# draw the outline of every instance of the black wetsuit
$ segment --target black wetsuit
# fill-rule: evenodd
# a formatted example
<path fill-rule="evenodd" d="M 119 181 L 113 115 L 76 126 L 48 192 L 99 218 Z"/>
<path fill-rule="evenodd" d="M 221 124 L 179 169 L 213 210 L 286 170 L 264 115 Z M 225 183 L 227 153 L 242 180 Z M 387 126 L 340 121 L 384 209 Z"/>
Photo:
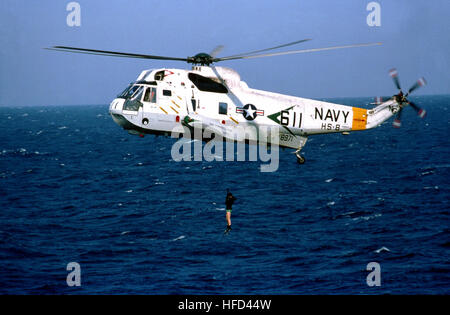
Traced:
<path fill-rule="evenodd" d="M 225 200 L 226 206 L 226 210 L 230 212 L 231 212 L 232 208 L 232 206 L 234 202 L 236 199 L 230 192 L 228 195 L 227 193 L 226 202 Z"/>

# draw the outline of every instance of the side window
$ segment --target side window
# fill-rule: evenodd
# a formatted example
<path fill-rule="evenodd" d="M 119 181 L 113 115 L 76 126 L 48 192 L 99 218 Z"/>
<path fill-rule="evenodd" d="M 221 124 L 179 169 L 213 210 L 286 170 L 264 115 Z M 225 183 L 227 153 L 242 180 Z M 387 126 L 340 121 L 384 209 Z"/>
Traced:
<path fill-rule="evenodd" d="M 147 88 L 145 92 L 144 98 L 143 101 L 146 102 L 150 102 L 150 98 L 151 88 Z"/>
<path fill-rule="evenodd" d="M 163 90 L 163 95 L 166 96 L 172 96 L 172 94 L 171 90 Z"/>
<path fill-rule="evenodd" d="M 195 99 L 191 99 L 192 107 L 193 107 L 193 111 L 196 111 L 196 100 Z"/>
<path fill-rule="evenodd" d="M 161 81 L 164 79 L 164 70 L 163 70 L 161 71 L 160 71 L 156 73 L 155 74 L 154 78 L 156 79 L 154 80 Z"/>
<path fill-rule="evenodd" d="M 153 88 L 151 88 L 150 101 L 152 103 L 156 103 L 157 100 L 156 95 L 156 88 L 151 87 Z"/>
<path fill-rule="evenodd" d="M 143 101 L 146 102 L 156 103 L 156 88 L 152 87 L 148 87 L 145 92 L 144 98 Z"/>
<path fill-rule="evenodd" d="M 219 114 L 226 115 L 227 115 L 227 103 L 220 102 L 219 105 Z"/>

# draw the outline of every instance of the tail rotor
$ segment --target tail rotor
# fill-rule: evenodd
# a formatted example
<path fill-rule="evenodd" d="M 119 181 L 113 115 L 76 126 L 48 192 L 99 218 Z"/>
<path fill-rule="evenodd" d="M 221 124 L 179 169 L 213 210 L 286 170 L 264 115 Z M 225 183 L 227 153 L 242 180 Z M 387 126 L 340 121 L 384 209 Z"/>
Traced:
<path fill-rule="evenodd" d="M 391 76 L 393 80 L 395 85 L 399 91 L 399 93 L 393 96 L 394 100 L 399 104 L 400 108 L 394 121 L 392 125 L 396 128 L 401 128 L 401 117 L 403 108 L 409 105 L 415 110 L 420 118 L 424 118 L 426 115 L 426 111 L 407 99 L 407 98 L 411 93 L 427 83 L 423 77 L 421 78 L 411 86 L 406 94 L 403 94 L 399 80 L 398 71 L 394 68 L 389 71 L 389 75 Z"/>

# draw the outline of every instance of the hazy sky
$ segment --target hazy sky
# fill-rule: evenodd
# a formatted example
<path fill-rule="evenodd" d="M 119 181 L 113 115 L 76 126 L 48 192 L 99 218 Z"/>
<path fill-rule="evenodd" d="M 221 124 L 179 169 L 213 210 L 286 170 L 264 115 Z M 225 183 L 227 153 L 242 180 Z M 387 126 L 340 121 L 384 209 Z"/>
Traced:
<path fill-rule="evenodd" d="M 424 76 L 429 83 L 416 94 L 450 94 L 449 74 L 450 66 L 450 0 L 378 0 L 381 7 L 381 27 L 368 27 L 366 20 L 370 12 L 365 9 L 370 0 L 299 0 L 295 1 L 193 0 L 189 1 L 173 0 L 77 0 L 81 7 L 81 27 L 69 27 L 66 22 L 68 0 L 0 0 L 0 106 L 87 104 L 106 104 L 144 69 L 171 67 L 189 69 L 190 65 L 180 62 L 142 60 L 53 52 L 41 48 L 58 45 L 180 57 L 191 56 L 199 52 L 209 52 L 218 45 L 225 45 L 222 56 L 269 47 L 305 38 L 314 39 L 289 49 L 302 49 L 371 42 L 383 42 L 383 46 L 368 47 L 257 59 L 229 61 L 218 64 L 236 69 L 250 87 L 293 95 L 314 98 L 331 97 L 391 95 L 396 91 L 387 71 L 393 67 L 398 68 L 403 88 L 407 89 L 419 77 Z"/>

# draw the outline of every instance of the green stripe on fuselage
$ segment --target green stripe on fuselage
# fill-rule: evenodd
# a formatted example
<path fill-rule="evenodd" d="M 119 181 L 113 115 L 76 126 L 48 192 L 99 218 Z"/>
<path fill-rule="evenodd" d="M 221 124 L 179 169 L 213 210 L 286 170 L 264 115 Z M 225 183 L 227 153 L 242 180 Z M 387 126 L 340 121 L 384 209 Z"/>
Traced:
<path fill-rule="evenodd" d="M 295 136 L 291 130 L 287 127 L 283 125 L 281 125 L 281 123 L 278 118 L 281 114 L 281 111 L 276 113 L 266 116 L 270 119 L 279 124 L 288 131 L 291 135 Z M 288 108 L 283 111 L 288 111 L 294 107 L 295 106 L 292 106 Z"/>

